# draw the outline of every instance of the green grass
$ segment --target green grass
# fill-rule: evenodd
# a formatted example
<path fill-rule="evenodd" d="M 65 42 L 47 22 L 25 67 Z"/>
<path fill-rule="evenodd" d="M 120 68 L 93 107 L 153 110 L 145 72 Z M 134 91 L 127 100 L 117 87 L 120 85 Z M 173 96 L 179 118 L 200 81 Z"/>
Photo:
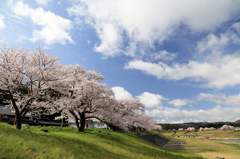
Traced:
<path fill-rule="evenodd" d="M 163 135 L 168 136 L 168 138 L 172 138 L 172 140 L 180 140 L 185 142 L 185 146 L 186 148 L 185 152 L 194 153 L 200 155 L 205 158 L 209 159 L 213 159 L 217 156 L 218 156 L 231 159 L 239 158 L 240 154 L 240 145 L 236 143 L 228 142 L 213 141 L 207 140 L 203 140 L 203 138 L 214 139 L 240 139 L 240 132 L 232 131 L 208 131 L 190 132 L 186 134 L 183 134 L 186 132 L 181 131 L 177 131 L 175 135 L 173 132 L 162 132 Z M 191 135 L 195 136 L 196 134 L 196 138 L 180 138 L 174 137 L 174 138 L 171 136 L 184 136 L 186 135 Z"/>
<path fill-rule="evenodd" d="M 0 123 L 0 159 L 20 159 L 37 158 L 41 159 L 50 158 L 48 159 L 54 158 L 75 159 L 79 158 L 84 159 L 95 159 L 93 158 L 102 159 L 123 159 L 127 158 L 132 159 L 180 159 L 191 158 L 195 159 L 202 158 L 198 155 L 186 152 L 167 150 L 142 140 L 134 135 L 134 132 L 120 133 L 105 129 L 101 129 L 99 134 L 99 129 L 88 129 L 83 133 L 79 133 L 75 128 L 63 127 L 30 127 L 24 126 L 22 130 L 16 130 L 13 126 L 2 123 Z M 42 128 L 50 131 L 46 133 L 41 131 Z"/>

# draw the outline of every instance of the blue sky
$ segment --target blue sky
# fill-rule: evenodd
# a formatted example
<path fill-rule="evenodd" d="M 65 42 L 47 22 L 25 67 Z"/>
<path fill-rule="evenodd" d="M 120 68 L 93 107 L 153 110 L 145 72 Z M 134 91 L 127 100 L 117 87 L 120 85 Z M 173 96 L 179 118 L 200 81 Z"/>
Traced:
<path fill-rule="evenodd" d="M 240 0 L 226 0 L 222 1 L 216 0 L 181 0 L 130 0 L 126 1 L 120 0 L 103 0 L 99 1 L 89 0 L 36 0 L 32 1 L 16 0 L 1 0 L 0 5 L 0 42 L 10 46 L 15 45 L 34 50 L 35 45 L 47 49 L 50 54 L 60 57 L 60 64 L 80 64 L 90 70 L 94 70 L 102 74 L 106 78 L 103 82 L 113 89 L 117 99 L 137 98 L 145 105 L 147 114 L 153 117 L 157 122 L 166 123 L 201 122 L 234 121 L 240 119 Z"/>

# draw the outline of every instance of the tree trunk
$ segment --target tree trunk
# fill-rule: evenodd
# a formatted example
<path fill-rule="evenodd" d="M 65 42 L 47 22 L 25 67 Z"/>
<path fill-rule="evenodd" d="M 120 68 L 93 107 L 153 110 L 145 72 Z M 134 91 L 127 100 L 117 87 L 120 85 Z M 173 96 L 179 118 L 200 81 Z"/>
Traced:
<path fill-rule="evenodd" d="M 76 126 L 78 129 L 79 131 L 79 124 L 78 120 L 79 120 L 77 116 L 74 112 L 69 110 L 70 114 L 72 114 L 74 118 Z"/>
<path fill-rule="evenodd" d="M 115 126 L 113 127 L 112 128 L 113 131 L 117 131 L 117 127 Z"/>
<path fill-rule="evenodd" d="M 75 117 L 75 123 L 78 129 L 79 129 L 79 124 L 78 119 L 79 118 Z"/>
<path fill-rule="evenodd" d="M 81 124 L 78 130 L 80 132 L 84 132 L 85 124 L 85 113 L 81 113 L 80 116 L 81 120 L 80 118 L 80 124 Z"/>
<path fill-rule="evenodd" d="M 22 119 L 20 115 L 21 114 L 15 114 L 16 126 L 17 129 L 21 129 L 22 123 Z"/>
<path fill-rule="evenodd" d="M 16 121 L 16 127 L 17 129 L 21 129 L 22 121 L 21 113 L 20 112 L 16 104 L 12 94 L 10 92 L 9 97 L 10 95 L 10 99 L 15 110 L 15 116 L 14 125 Z"/>
<path fill-rule="evenodd" d="M 117 130 L 118 127 L 113 125 L 108 125 L 110 128 L 111 129 L 114 131 L 118 131 Z"/>

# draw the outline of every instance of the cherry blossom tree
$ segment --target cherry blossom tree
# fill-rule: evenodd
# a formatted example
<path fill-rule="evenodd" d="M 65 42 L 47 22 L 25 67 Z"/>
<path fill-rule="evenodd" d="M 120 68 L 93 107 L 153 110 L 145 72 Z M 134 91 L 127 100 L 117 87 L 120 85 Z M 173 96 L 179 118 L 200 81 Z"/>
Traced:
<path fill-rule="evenodd" d="M 156 125 L 158 124 L 154 125 L 154 130 L 156 131 L 160 131 L 158 132 L 162 131 L 162 126 L 160 125 Z M 181 130 L 180 129 L 180 131 L 181 131 Z"/>
<path fill-rule="evenodd" d="M 128 126 L 128 122 L 127 122 L 126 118 L 123 118 L 123 114 L 122 113 L 126 111 L 121 111 L 122 108 L 121 107 L 119 101 L 114 98 L 110 98 L 107 100 L 105 100 L 105 108 L 100 110 L 101 111 L 97 114 L 96 118 L 101 121 L 108 125 L 113 131 L 116 131 L 117 129 L 118 128 L 126 130 Z"/>
<path fill-rule="evenodd" d="M 65 86 L 61 85 L 61 88 L 53 87 L 57 89 L 62 94 L 60 98 L 56 101 L 56 109 L 61 111 L 62 116 L 59 118 L 69 118 L 73 117 L 75 121 L 78 131 L 83 132 L 85 127 L 85 120 L 89 118 L 93 118 L 97 116 L 101 111 L 101 109 L 106 109 L 107 106 L 105 101 L 114 96 L 113 91 L 109 88 L 107 88 L 105 84 L 99 82 L 103 79 L 103 76 L 93 71 L 89 71 L 85 70 L 78 65 L 74 66 L 69 66 L 69 70 L 68 79 L 63 82 Z"/>
<path fill-rule="evenodd" d="M 194 131 L 197 130 L 193 127 L 189 127 L 188 126 L 187 131 Z"/>
<path fill-rule="evenodd" d="M 219 129 L 222 130 L 233 130 L 234 128 L 234 127 L 230 125 L 225 124 Z"/>
<path fill-rule="evenodd" d="M 122 100 L 110 99 L 112 100 L 108 100 L 108 105 L 110 106 L 106 108 L 108 109 L 103 109 L 99 115 L 98 113 L 98 119 L 104 122 L 111 128 L 115 131 L 118 128 L 125 130 L 128 130 L 135 126 L 134 123 L 134 122 L 137 118 L 138 115 L 144 111 L 144 105 L 137 99 L 128 99 Z"/>
<path fill-rule="evenodd" d="M 138 114 L 137 114 L 133 121 L 133 126 L 137 128 L 141 128 L 147 130 L 152 130 L 161 131 L 162 129 L 162 127 L 155 122 L 153 118 L 149 116 L 145 113 L 140 113 Z"/>
<path fill-rule="evenodd" d="M 144 106 L 140 101 L 136 99 L 116 100 L 113 91 L 100 81 L 105 78 L 100 74 L 94 71 L 88 71 L 79 65 L 59 65 L 58 62 L 59 59 L 48 54 L 39 47 L 36 47 L 36 51 L 32 51 L 18 47 L 7 47 L 3 45 L 0 51 L 0 97 L 6 99 L 7 107 L 11 107 L 15 109 L 16 127 L 17 129 L 21 129 L 22 119 L 29 113 L 34 114 L 34 115 L 43 113 L 41 109 L 53 114 L 59 112 L 62 114 L 59 118 L 74 118 L 78 131 L 84 131 L 85 125 L 85 120 L 89 118 L 96 118 L 104 122 L 114 130 L 118 128 L 126 130 L 136 127 L 140 127 L 148 130 L 159 129 L 153 119 L 144 113 Z"/>
<path fill-rule="evenodd" d="M 161 131 L 162 127 L 155 122 L 152 117 L 148 116 L 144 111 L 144 106 L 140 101 L 136 99 L 132 99 L 122 100 L 110 99 L 112 100 L 107 100 L 109 101 L 108 105 L 111 105 L 106 109 L 108 110 L 104 110 L 99 114 L 98 115 L 98 119 L 104 122 L 111 128 L 115 130 L 118 128 L 125 130 L 133 130 L 137 128 L 148 130 L 152 130 Z"/>
<path fill-rule="evenodd" d="M 61 65 L 56 65 L 59 59 L 48 54 L 43 50 L 39 47 L 36 47 L 36 51 L 32 51 L 14 46 L 10 47 L 3 45 L 0 51 L 0 95 L 7 99 L 8 107 L 13 107 L 15 111 L 16 127 L 17 129 L 21 129 L 22 121 L 26 114 L 37 108 L 42 106 L 44 99 L 44 97 L 47 93 L 48 88 L 50 88 L 51 83 L 58 80 L 59 75 L 58 74 L 61 69 Z"/>

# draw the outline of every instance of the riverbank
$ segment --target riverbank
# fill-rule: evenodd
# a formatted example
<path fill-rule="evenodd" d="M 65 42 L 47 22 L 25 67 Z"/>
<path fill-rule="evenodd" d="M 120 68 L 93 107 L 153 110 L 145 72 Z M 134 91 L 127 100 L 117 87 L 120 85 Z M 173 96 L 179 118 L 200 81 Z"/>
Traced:
<path fill-rule="evenodd" d="M 212 159 L 217 157 L 215 156 L 219 156 L 228 159 L 232 159 L 239 158 L 240 154 L 240 147 L 239 143 L 231 142 L 227 142 L 212 140 L 210 139 L 218 139 L 222 140 L 224 139 L 228 139 L 232 140 L 235 139 L 239 140 L 240 134 L 239 132 L 229 131 L 215 131 L 195 132 L 191 132 L 177 131 L 176 133 L 172 132 L 162 132 L 162 134 L 167 136 L 172 139 L 170 140 L 183 141 L 185 144 L 185 148 L 184 152 L 189 152 L 197 154 L 207 159 Z M 188 138 L 190 137 L 172 137 L 177 135 L 180 136 L 188 136 L 186 135 L 192 136 L 196 136 L 194 137 Z"/>
<path fill-rule="evenodd" d="M 44 159 L 46 158 L 53 159 L 57 158 L 62 159 L 66 158 L 71 159 L 111 159 L 155 159 L 159 158 L 170 159 L 186 159 L 190 158 L 195 159 L 202 159 L 199 155 L 177 151 L 168 150 L 152 144 L 139 138 L 134 134 L 137 132 L 129 132 L 125 133 L 119 132 L 114 132 L 108 129 L 88 129 L 84 132 L 77 132 L 77 129 L 68 127 L 44 127 L 34 126 L 30 127 L 24 126 L 22 130 L 18 130 L 13 126 L 4 123 L 0 123 L 0 143 L 5 143 L 0 145 L 0 158 L 23 159 Z M 42 129 L 49 131 L 42 132 Z"/>

